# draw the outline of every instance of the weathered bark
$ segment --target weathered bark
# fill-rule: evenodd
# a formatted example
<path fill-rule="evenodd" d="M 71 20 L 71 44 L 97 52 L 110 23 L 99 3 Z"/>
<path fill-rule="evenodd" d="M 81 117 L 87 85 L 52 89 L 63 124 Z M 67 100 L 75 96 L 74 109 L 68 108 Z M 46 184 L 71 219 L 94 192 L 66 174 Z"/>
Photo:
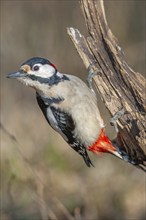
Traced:
<path fill-rule="evenodd" d="M 89 37 L 85 38 L 77 29 L 72 28 L 68 28 L 67 30 L 74 44 L 86 67 L 92 64 L 95 71 L 98 71 L 98 74 L 94 77 L 94 81 L 97 89 L 106 107 L 109 111 L 112 117 L 119 109 L 124 109 L 126 114 L 123 115 L 117 122 L 119 130 L 120 138 L 115 141 L 121 142 L 121 148 L 125 148 L 130 158 L 138 164 L 143 164 L 144 161 L 146 161 L 145 148 L 145 130 L 146 132 L 145 123 L 146 102 L 145 99 L 145 88 L 146 82 L 144 77 L 139 73 L 133 71 L 128 65 L 123 52 L 116 39 L 109 28 L 106 20 L 103 2 L 102 0 L 92 1 L 94 0 L 81 0 L 81 5 L 85 20 L 89 33 Z"/>

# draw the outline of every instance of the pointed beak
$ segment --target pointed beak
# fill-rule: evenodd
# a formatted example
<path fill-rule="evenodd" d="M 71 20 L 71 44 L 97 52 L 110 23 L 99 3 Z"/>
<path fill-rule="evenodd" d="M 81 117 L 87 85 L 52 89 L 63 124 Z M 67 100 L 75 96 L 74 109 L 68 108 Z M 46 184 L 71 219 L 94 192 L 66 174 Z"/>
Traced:
<path fill-rule="evenodd" d="M 26 77 L 27 75 L 25 71 L 20 71 L 16 72 L 10 73 L 7 75 L 7 78 L 13 78 Z"/>

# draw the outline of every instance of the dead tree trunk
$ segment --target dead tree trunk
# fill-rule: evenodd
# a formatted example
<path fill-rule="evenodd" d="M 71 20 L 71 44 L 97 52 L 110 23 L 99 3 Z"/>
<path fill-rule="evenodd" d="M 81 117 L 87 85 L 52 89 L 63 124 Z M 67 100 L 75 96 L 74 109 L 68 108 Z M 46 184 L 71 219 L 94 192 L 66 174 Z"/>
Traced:
<path fill-rule="evenodd" d="M 89 37 L 85 38 L 77 29 L 72 28 L 68 28 L 67 31 L 73 42 L 86 67 L 87 67 L 92 63 L 95 71 L 100 70 L 98 74 L 94 77 L 94 81 L 97 89 L 106 107 L 109 111 L 112 117 L 119 109 L 124 109 L 126 113 L 117 121 L 119 132 L 118 138 L 116 140 L 121 146 L 121 148 L 125 148 L 130 158 L 137 164 L 143 164 L 146 160 L 146 156 L 144 151 L 145 145 L 145 133 L 146 129 L 145 126 L 146 121 L 145 114 L 146 110 L 145 93 L 145 88 L 146 82 L 144 77 L 139 73 L 133 71 L 128 65 L 123 52 L 119 45 L 117 40 L 109 28 L 106 20 L 103 2 L 102 0 L 92 1 L 94 0 L 81 0 L 81 5 L 85 20 L 89 33 Z"/>

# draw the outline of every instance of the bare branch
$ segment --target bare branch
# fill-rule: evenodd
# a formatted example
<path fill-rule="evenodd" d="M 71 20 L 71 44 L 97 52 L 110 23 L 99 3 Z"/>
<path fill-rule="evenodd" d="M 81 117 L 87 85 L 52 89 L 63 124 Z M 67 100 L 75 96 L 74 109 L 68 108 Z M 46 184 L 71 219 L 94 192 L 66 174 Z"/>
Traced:
<path fill-rule="evenodd" d="M 146 156 L 144 153 L 146 144 L 145 139 L 145 130 L 146 132 L 145 123 L 146 119 L 145 114 L 146 110 L 145 89 L 146 81 L 144 77 L 139 73 L 133 71 L 128 65 L 123 52 L 117 40 L 109 28 L 106 20 L 103 1 L 101 0 L 94 1 L 92 0 L 81 0 L 81 6 L 84 16 L 86 25 L 88 29 L 89 33 L 89 37 L 85 38 L 77 29 L 72 28 L 68 28 L 67 31 L 86 67 L 93 63 L 94 71 L 100 70 L 99 74 L 94 78 L 96 85 L 96 87 L 105 105 L 109 111 L 112 116 L 117 112 L 122 109 L 127 113 L 117 120 L 120 137 L 120 143 L 122 142 L 121 148 L 123 145 L 131 159 L 142 165 L 145 160 L 146 162 Z M 119 140 L 114 140 L 119 143 Z"/>

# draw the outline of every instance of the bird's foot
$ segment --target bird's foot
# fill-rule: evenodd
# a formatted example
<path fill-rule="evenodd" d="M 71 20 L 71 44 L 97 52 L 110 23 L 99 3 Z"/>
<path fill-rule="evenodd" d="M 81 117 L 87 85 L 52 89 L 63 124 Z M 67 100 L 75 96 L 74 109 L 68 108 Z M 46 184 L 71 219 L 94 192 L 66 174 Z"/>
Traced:
<path fill-rule="evenodd" d="M 95 90 L 94 92 L 93 85 L 92 86 L 93 82 L 94 77 L 100 73 L 101 73 L 101 70 L 97 69 L 96 71 L 93 70 L 93 66 L 94 66 L 96 62 L 92 63 L 91 63 L 88 68 L 87 71 L 88 71 L 88 75 L 87 79 L 88 85 L 91 91 L 96 95 Z"/>
<path fill-rule="evenodd" d="M 125 111 L 123 107 L 121 110 L 117 111 L 111 119 L 110 122 L 111 125 L 114 126 L 116 133 L 120 132 L 119 131 L 117 124 L 117 120 L 121 118 L 125 113 Z"/>

